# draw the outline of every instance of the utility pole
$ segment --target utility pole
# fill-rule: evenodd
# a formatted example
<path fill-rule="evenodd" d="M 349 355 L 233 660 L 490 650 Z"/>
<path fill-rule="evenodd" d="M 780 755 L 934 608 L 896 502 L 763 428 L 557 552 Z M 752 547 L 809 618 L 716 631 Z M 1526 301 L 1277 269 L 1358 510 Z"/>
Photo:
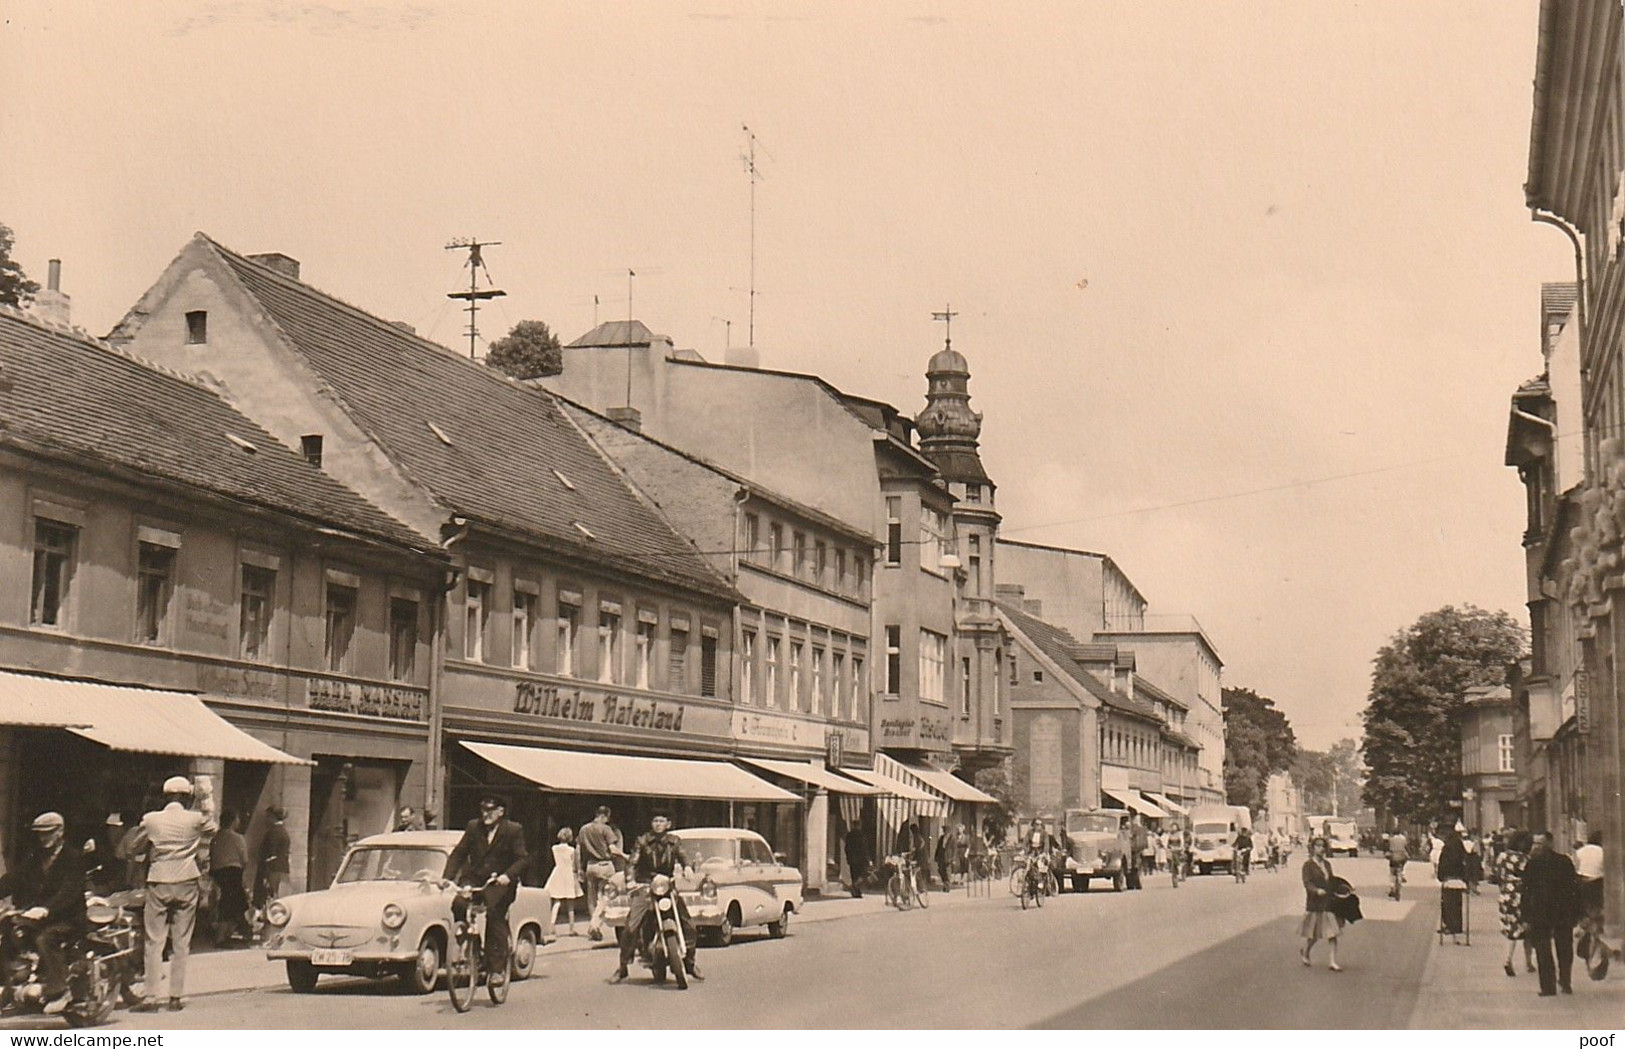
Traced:
<path fill-rule="evenodd" d="M 480 301 L 505 296 L 506 292 L 496 288 L 483 259 L 482 248 L 498 245 L 502 242 L 480 242 L 476 238 L 455 238 L 445 246 L 445 250 L 467 250 L 468 256 L 465 265 L 469 268 L 470 278 L 468 290 L 448 293 L 447 297 L 467 301 L 465 311 L 470 315 L 466 333 L 469 339 L 469 353 L 471 361 L 477 358 L 477 342 L 479 334 L 477 326 L 477 316 Z M 488 287 L 482 290 L 478 285 L 478 275 L 484 270 Z"/>

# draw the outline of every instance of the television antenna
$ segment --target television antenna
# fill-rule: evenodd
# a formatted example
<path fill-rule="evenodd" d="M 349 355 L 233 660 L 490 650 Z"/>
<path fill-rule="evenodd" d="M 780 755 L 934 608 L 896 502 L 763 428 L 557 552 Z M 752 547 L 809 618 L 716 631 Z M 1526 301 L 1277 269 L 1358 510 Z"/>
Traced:
<path fill-rule="evenodd" d="M 754 350 L 754 302 L 756 295 L 756 184 L 764 178 L 756 160 L 758 140 L 752 129 L 742 123 L 742 128 L 746 136 L 747 151 L 741 157 L 750 185 L 750 261 L 748 303 L 748 346 Z M 763 153 L 771 158 L 764 148 Z"/>
<path fill-rule="evenodd" d="M 505 296 L 506 292 L 496 288 L 483 258 L 482 249 L 502 244 L 499 242 L 482 242 L 473 237 L 454 239 L 445 245 L 445 250 L 467 251 L 468 255 L 465 265 L 469 268 L 470 279 L 468 291 L 447 293 L 447 298 L 467 301 L 465 311 L 470 315 L 466 332 L 469 339 L 469 355 L 471 360 L 477 359 L 477 341 L 479 336 L 477 317 L 479 302 Z M 479 275 L 482 270 L 485 274 L 487 288 L 479 288 Z"/>

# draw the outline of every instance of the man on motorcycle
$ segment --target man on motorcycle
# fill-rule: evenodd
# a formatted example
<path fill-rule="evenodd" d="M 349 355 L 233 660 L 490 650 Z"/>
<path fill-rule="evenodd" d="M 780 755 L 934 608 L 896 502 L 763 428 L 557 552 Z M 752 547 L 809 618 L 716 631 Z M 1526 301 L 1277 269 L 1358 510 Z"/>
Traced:
<path fill-rule="evenodd" d="M 650 831 L 637 839 L 628 861 L 628 890 L 633 883 L 649 885 L 657 874 L 664 874 L 674 882 L 672 894 L 686 950 L 683 964 L 689 978 L 703 980 L 695 962 L 697 934 L 682 895 L 675 886 L 677 868 L 690 866 L 678 840 L 670 835 L 671 819 L 666 812 L 655 812 L 651 818 Z M 650 912 L 651 902 L 648 893 L 632 893 L 624 931 L 619 947 L 619 963 L 610 982 L 619 983 L 627 978 L 629 964 L 637 950 L 644 921 Z"/>
<path fill-rule="evenodd" d="M 44 994 L 47 1001 L 44 1011 L 51 1016 L 61 1013 L 69 1002 L 65 948 L 83 932 L 85 921 L 85 862 L 82 850 L 65 848 L 65 820 L 55 811 L 40 814 L 31 825 L 38 847 L 17 870 L 0 876 L 0 897 L 10 896 L 24 917 L 38 923 L 34 933 L 40 960 Z"/>

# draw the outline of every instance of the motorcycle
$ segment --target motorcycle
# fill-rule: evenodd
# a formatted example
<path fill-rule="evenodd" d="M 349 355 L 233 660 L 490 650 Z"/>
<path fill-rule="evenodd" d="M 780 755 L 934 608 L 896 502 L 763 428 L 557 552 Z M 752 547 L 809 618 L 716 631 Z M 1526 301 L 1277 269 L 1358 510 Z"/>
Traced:
<path fill-rule="evenodd" d="M 40 923 L 15 909 L 0 910 L 0 1016 L 43 1014 L 48 1003 L 43 983 L 42 960 L 34 939 Z M 106 1022 L 114 1008 L 117 991 L 103 962 L 105 948 L 86 935 L 74 938 L 62 951 L 67 967 L 68 1004 L 61 1014 L 70 1027 L 88 1027 Z"/>
<path fill-rule="evenodd" d="M 636 936 L 641 963 L 650 969 L 655 984 L 663 984 L 669 970 L 679 989 L 686 990 L 689 983 L 683 962 L 687 955 L 687 945 L 677 913 L 676 888 L 672 877 L 655 873 L 649 885 L 633 886 L 633 895 L 646 894 L 650 904 L 640 929 L 624 929 L 623 934 Z"/>
<path fill-rule="evenodd" d="M 145 989 L 144 889 L 117 891 L 106 896 L 88 896 L 86 906 L 87 920 L 90 928 L 86 938 L 99 955 L 109 978 L 123 1004 L 132 1007 L 143 1000 Z"/>

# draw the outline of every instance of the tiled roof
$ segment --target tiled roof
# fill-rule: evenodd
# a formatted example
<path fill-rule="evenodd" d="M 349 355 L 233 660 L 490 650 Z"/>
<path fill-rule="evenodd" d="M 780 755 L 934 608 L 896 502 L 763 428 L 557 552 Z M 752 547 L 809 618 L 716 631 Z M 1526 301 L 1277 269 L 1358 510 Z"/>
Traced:
<path fill-rule="evenodd" d="M 43 325 L 10 310 L 0 310 L 0 444 L 99 462 L 310 520 L 314 526 L 334 527 L 419 550 L 434 551 L 433 544 L 307 462 L 237 411 L 200 381 L 162 369 L 87 337 Z"/>
<path fill-rule="evenodd" d="M 209 242 L 270 319 L 359 424 L 406 474 L 455 512 L 485 524 L 547 541 L 551 546 L 635 574 L 732 597 L 732 589 L 670 524 L 622 477 L 546 391 L 525 386 L 310 287 Z"/>
<path fill-rule="evenodd" d="M 1147 693 L 1154 700 L 1159 700 L 1169 704 L 1181 710 L 1189 710 L 1189 706 L 1185 703 L 1154 684 L 1142 676 L 1137 675 L 1135 679 L 1135 689 L 1137 694 L 1141 692 Z"/>
<path fill-rule="evenodd" d="M 569 347 L 614 347 L 651 345 L 657 337 L 646 325 L 636 320 L 605 321 L 568 344 Z"/>
<path fill-rule="evenodd" d="M 1144 701 L 1114 692 L 1082 667 L 1070 654 L 1079 644 L 1067 630 L 1043 621 L 1006 602 L 997 602 L 999 608 L 1017 629 L 1076 682 L 1093 695 L 1105 706 L 1155 721 L 1161 721 L 1153 707 Z"/>

